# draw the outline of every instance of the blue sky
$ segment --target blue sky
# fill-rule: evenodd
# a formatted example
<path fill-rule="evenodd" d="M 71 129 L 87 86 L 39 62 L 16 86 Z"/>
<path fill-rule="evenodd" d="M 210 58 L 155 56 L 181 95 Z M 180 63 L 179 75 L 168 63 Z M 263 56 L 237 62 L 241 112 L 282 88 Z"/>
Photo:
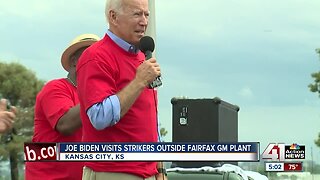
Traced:
<path fill-rule="evenodd" d="M 159 88 L 159 114 L 162 126 L 169 131 L 166 140 L 171 141 L 171 105 L 170 101 L 172 97 L 183 96 L 190 98 L 212 98 L 217 96 L 226 101 L 240 106 L 239 117 L 239 141 L 256 141 L 261 142 L 261 150 L 270 142 L 297 143 L 306 145 L 307 158 L 311 160 L 310 151 L 312 146 L 314 158 L 320 161 L 320 149 L 314 146 L 313 142 L 320 130 L 320 99 L 308 90 L 307 85 L 313 81 L 309 74 L 320 70 L 319 58 L 315 52 L 315 48 L 320 48 L 320 16 L 319 11 L 320 1 L 314 0 L 305 1 L 301 0 L 270 0 L 266 1 L 250 0 L 157 0 L 156 5 L 156 55 L 162 69 L 163 87 Z M 83 0 L 70 0 L 66 1 L 58 0 L 14 0 L 8 1 L 0 0 L 0 34 L 0 60 L 9 62 L 14 61 L 19 62 L 35 72 L 40 79 L 49 80 L 67 76 L 60 64 L 60 57 L 63 50 L 75 36 L 85 33 L 94 33 L 102 37 L 107 29 L 104 13 L 104 0 L 87 1 Z"/>

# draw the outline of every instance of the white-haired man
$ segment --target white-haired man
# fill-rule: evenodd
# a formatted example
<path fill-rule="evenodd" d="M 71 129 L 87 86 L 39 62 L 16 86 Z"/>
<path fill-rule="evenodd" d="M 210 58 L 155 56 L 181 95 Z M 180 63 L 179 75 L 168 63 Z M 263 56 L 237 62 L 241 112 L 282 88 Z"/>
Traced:
<path fill-rule="evenodd" d="M 154 57 L 145 62 L 145 56 L 138 48 L 140 40 L 145 34 L 148 23 L 149 10 L 148 7 L 148 0 L 107 0 L 105 14 L 109 24 L 109 29 L 103 39 L 88 48 L 81 57 L 77 66 L 77 75 L 78 90 L 80 102 L 80 111 L 83 128 L 83 142 L 158 142 L 159 137 L 157 124 L 157 90 L 148 88 L 148 85 L 160 75 L 160 67 Z M 106 179 L 110 180 L 121 179 L 123 180 L 166 179 L 162 163 L 152 162 L 143 162 L 85 162 L 83 180 L 99 180 Z"/>

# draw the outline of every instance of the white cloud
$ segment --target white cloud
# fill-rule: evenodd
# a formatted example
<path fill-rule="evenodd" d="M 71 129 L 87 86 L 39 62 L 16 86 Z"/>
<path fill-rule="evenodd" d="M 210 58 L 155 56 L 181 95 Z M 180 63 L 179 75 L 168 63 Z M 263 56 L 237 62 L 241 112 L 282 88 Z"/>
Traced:
<path fill-rule="evenodd" d="M 245 98 L 250 99 L 254 97 L 252 96 L 254 96 L 252 91 L 250 87 L 244 87 L 240 90 L 239 95 Z"/>
<path fill-rule="evenodd" d="M 36 17 L 41 14 L 45 15 L 53 9 L 50 7 L 54 1 L 30 0 L 32 1 L 15 0 L 11 1 L 5 1 L 1 2 L 0 12 L 0 16 L 5 16 L 10 19 L 10 16 L 26 18 L 32 18 Z"/>
<path fill-rule="evenodd" d="M 98 9 L 98 8 L 102 10 L 102 15 L 104 14 L 103 9 L 104 11 L 104 1 L 87 1 L 81 0 L 83 1 L 74 0 L 64 1 L 60 0 L 56 1 L 50 0 L 31 0 L 27 1 L 21 0 L 13 0 L 9 1 L 2 1 L 0 8 L 0 16 L 4 16 L 8 17 L 10 16 L 19 17 L 31 20 L 34 19 L 46 18 L 49 24 L 51 20 L 58 18 L 58 19 L 63 18 L 67 18 L 74 14 L 78 15 L 82 13 L 81 19 L 91 15 L 83 13 L 84 12 L 92 11 L 94 9 Z"/>
<path fill-rule="evenodd" d="M 254 141 L 261 142 L 261 149 L 265 148 L 268 143 L 281 143 L 281 142 L 289 144 L 296 143 L 301 144 L 305 144 L 307 149 L 311 147 L 315 147 L 313 142 L 317 137 L 317 136 L 320 131 L 319 126 L 320 128 L 320 112 L 318 107 L 312 106 L 303 105 L 299 106 L 292 106 L 280 107 L 270 106 L 266 107 L 261 106 L 251 107 L 243 107 L 239 112 L 239 141 Z M 306 158 L 310 160 L 310 152 L 308 152 Z M 315 161 L 320 161 L 320 157 Z"/>
<path fill-rule="evenodd" d="M 315 30 L 320 28 L 319 22 L 318 9 L 320 5 L 320 1 L 312 0 L 307 3 L 301 0 L 293 1 L 289 0 L 279 1 L 267 1 L 245 0 L 240 1 L 234 0 L 217 1 L 207 0 L 196 1 L 190 0 L 162 0 L 156 2 L 157 9 L 156 10 L 158 30 L 159 33 L 175 33 L 175 38 L 182 39 L 186 41 L 196 42 L 200 39 L 208 41 L 216 41 L 218 40 L 227 42 L 231 39 L 240 39 L 244 38 L 249 41 L 255 38 L 258 34 L 262 35 L 264 33 L 267 39 L 274 35 L 277 36 L 282 35 L 285 37 L 288 35 L 292 37 L 301 39 L 299 35 L 308 37 L 308 33 L 302 30 L 307 25 L 313 24 Z M 293 28 L 300 29 L 299 31 L 293 32 L 290 30 Z"/>

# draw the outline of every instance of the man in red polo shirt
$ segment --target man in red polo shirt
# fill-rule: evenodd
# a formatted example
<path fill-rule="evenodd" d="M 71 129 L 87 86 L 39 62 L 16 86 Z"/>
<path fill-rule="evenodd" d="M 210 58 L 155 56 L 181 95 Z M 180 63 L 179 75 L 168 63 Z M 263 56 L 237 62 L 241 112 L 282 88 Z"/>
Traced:
<path fill-rule="evenodd" d="M 109 24 L 109 29 L 104 38 L 88 48 L 81 57 L 77 66 L 77 78 L 79 99 L 81 104 L 80 111 L 83 127 L 83 142 L 158 142 L 157 114 L 157 93 L 155 89 L 149 89 L 148 85 L 156 79 L 160 74 L 160 67 L 154 57 L 145 62 L 145 55 L 137 48 L 140 40 L 145 34 L 148 23 L 149 10 L 148 7 L 148 0 L 108 0 L 106 6 L 105 14 Z M 83 180 L 121 179 L 125 180 L 152 179 L 167 179 L 163 174 L 162 164 L 155 162 L 85 162 Z"/>
<path fill-rule="evenodd" d="M 93 34 L 84 34 L 77 37 L 72 41 L 70 46 L 63 52 L 61 59 L 62 66 L 68 73 L 67 77 L 53 80 L 47 83 L 38 94 L 36 98 L 34 125 L 34 133 L 32 142 L 80 142 L 82 138 L 82 132 L 80 114 L 80 107 L 77 93 L 76 74 L 75 68 L 79 58 L 84 50 L 92 44 L 99 40 L 99 37 Z M 83 166 L 82 162 L 26 162 L 25 175 L 25 180 L 82 180 L 82 170 Z"/>

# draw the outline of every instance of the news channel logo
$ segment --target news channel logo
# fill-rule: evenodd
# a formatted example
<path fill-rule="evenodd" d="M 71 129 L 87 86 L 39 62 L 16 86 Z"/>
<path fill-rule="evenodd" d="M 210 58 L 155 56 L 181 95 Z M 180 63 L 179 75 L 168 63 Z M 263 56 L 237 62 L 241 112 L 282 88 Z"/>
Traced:
<path fill-rule="evenodd" d="M 271 161 L 277 161 L 294 160 L 298 160 L 305 159 L 305 145 L 299 145 L 296 143 L 290 144 L 292 145 L 287 145 L 283 143 L 270 143 L 266 148 L 262 154 L 262 159 L 268 160 Z"/>

